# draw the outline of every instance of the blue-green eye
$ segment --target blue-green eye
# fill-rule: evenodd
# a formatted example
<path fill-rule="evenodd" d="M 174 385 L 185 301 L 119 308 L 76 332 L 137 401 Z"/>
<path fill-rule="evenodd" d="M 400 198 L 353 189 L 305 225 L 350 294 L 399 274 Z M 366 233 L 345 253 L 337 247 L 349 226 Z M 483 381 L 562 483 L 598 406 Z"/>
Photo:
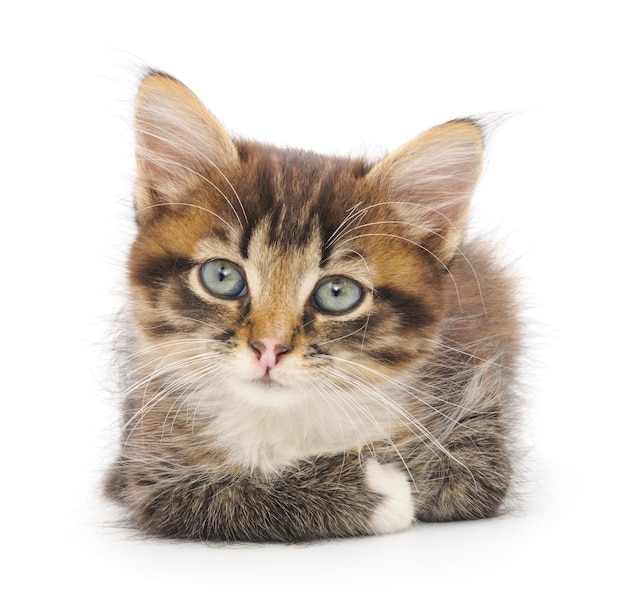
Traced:
<path fill-rule="evenodd" d="M 219 297 L 234 299 L 241 297 L 247 293 L 247 288 L 243 272 L 233 263 L 223 260 L 212 260 L 202 265 L 200 269 L 200 277 L 203 284 L 210 293 Z"/>
<path fill-rule="evenodd" d="M 325 279 L 318 285 L 313 295 L 313 301 L 316 307 L 323 312 L 331 314 L 339 314 L 347 312 L 356 307 L 361 301 L 363 294 L 363 289 L 359 284 L 352 280 L 345 277 L 338 276 Z"/>

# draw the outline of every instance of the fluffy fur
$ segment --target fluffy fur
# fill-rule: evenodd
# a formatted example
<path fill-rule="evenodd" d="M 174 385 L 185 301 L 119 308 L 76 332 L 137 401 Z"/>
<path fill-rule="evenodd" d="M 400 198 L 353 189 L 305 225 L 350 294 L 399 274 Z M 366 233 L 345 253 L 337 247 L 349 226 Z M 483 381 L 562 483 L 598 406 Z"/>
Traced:
<path fill-rule="evenodd" d="M 379 162 L 331 157 L 232 139 L 215 118 L 185 86 L 167 75 L 152 72 L 141 83 L 135 113 L 138 176 L 136 190 L 137 236 L 129 256 L 128 273 L 131 296 L 127 390 L 120 454 L 107 479 L 107 494 L 125 504 L 135 525 L 150 535 L 197 539 L 295 542 L 321 538 L 397 532 L 415 520 L 436 521 L 487 517 L 498 513 L 511 481 L 511 437 L 507 420 L 514 406 L 513 382 L 518 348 L 518 328 L 510 278 L 497 264 L 497 255 L 480 242 L 467 242 L 462 230 L 482 162 L 482 130 L 473 120 L 459 120 L 436 127 Z M 244 287 L 238 294 L 212 292 L 202 272 L 215 259 L 239 271 Z M 323 308 L 317 295 L 321 286 L 332 284 L 332 299 L 341 293 L 335 278 L 351 286 L 359 296 L 338 311 Z"/>

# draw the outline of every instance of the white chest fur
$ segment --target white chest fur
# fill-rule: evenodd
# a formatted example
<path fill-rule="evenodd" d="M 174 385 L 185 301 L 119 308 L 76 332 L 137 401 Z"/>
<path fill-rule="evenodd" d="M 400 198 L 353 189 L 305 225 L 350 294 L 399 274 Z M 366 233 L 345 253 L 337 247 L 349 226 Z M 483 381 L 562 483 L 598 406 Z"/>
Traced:
<path fill-rule="evenodd" d="M 339 453 L 353 449 L 359 450 L 374 442 L 389 439 L 394 430 L 406 422 L 406 415 L 395 402 L 391 402 L 388 395 L 378 394 L 364 396 L 362 392 L 339 392 L 331 396 L 308 390 L 306 394 L 282 391 L 277 405 L 265 406 L 251 405 L 240 399 L 225 400 L 213 412 L 211 424 L 205 429 L 211 441 L 227 452 L 233 465 L 257 469 L 267 472 L 278 470 L 299 460 L 326 454 Z M 291 395 L 292 401 L 287 404 Z"/>

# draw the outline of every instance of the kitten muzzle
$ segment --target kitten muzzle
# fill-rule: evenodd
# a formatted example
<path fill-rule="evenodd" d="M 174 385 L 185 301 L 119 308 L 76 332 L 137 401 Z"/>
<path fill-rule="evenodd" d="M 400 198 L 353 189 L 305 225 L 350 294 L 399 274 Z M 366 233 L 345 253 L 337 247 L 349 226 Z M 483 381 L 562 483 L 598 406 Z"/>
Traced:
<path fill-rule="evenodd" d="M 263 340 L 256 340 L 250 344 L 251 348 L 255 351 L 260 366 L 264 371 L 269 380 L 269 371 L 275 367 L 283 356 L 291 351 L 291 348 L 282 344 L 277 343 L 277 341 L 270 339 Z"/>

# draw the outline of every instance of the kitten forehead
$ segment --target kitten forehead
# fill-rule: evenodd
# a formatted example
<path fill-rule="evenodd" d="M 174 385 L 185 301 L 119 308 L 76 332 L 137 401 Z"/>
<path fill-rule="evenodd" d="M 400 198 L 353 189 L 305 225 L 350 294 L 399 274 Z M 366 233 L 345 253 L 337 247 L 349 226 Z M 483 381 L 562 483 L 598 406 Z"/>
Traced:
<path fill-rule="evenodd" d="M 312 225 L 306 240 L 300 240 L 300 247 L 295 248 L 272 238 L 271 222 L 270 218 L 266 218 L 257 225 L 250 238 L 248 249 L 248 267 L 254 270 L 259 282 L 259 287 L 266 286 L 265 290 L 270 285 L 281 290 L 285 289 L 289 292 L 294 292 L 300 290 L 307 293 L 318 279 L 321 259 L 322 243 L 318 225 Z"/>

